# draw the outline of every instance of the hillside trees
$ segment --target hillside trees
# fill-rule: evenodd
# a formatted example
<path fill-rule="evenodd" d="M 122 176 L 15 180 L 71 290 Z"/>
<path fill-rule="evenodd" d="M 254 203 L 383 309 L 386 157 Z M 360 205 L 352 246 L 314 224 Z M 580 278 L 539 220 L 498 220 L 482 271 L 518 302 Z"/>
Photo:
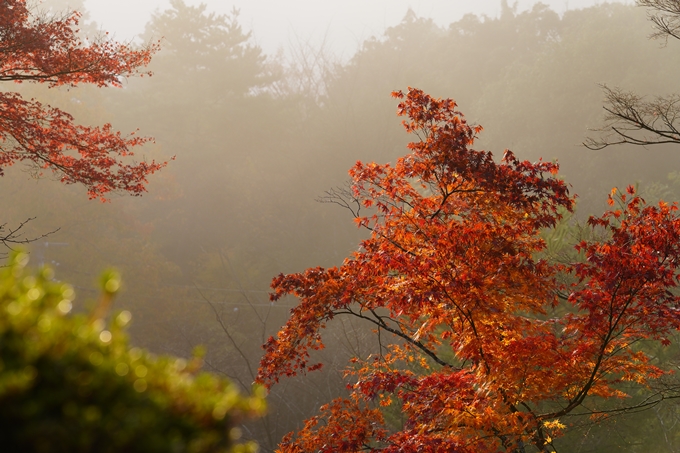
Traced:
<path fill-rule="evenodd" d="M 252 223 L 246 218 L 253 205 L 276 206 L 262 188 L 282 182 L 285 172 L 278 173 L 274 170 L 293 166 L 285 163 L 287 136 L 291 133 L 288 105 L 269 96 L 267 89 L 278 75 L 269 65 L 259 46 L 253 43 L 249 33 L 240 26 L 237 11 L 224 15 L 210 13 L 205 5 L 191 6 L 178 0 L 171 2 L 169 8 L 154 15 L 144 33 L 147 39 L 163 38 L 163 47 L 150 66 L 155 75 L 149 84 L 133 83 L 121 108 L 129 107 L 158 140 L 165 152 L 176 155 L 184 170 L 173 174 L 175 192 L 152 210 L 163 209 L 158 215 L 167 218 L 170 212 L 175 218 L 162 227 L 166 237 L 158 238 L 166 244 L 168 255 L 180 262 L 189 264 L 197 259 L 201 249 L 210 250 L 223 246 L 225 236 L 240 237 L 245 230 L 259 227 L 272 219 Z M 175 238 L 181 235 L 186 239 L 179 244 Z"/>
<path fill-rule="evenodd" d="M 520 161 L 508 150 L 498 164 L 489 152 L 471 149 L 480 128 L 468 125 L 452 100 L 433 98 L 413 88 L 407 94 L 396 92 L 405 129 L 419 138 L 395 166 L 357 163 L 351 170 L 352 189 L 332 192 L 329 199 L 349 209 L 371 236 L 340 266 L 275 277 L 273 301 L 290 294 L 300 299 L 287 324 L 266 343 L 259 375 L 260 381 L 271 387 L 283 377 L 320 368 L 309 354 L 324 347 L 320 331 L 336 317 L 351 316 L 373 325 L 378 342 L 370 355 L 355 357 L 346 370 L 351 396 L 329 402 L 296 433 L 285 437 L 279 449 L 286 452 L 337 451 L 461 452 L 534 451 L 550 452 L 574 416 L 605 417 L 610 414 L 653 407 L 668 398 L 680 397 L 677 386 L 663 384 L 669 372 L 637 345 L 653 341 L 666 345 L 680 326 L 680 298 L 674 292 L 678 284 L 680 222 L 674 205 L 647 206 L 631 186 L 625 193 L 610 193 L 611 210 L 589 220 L 588 227 L 595 233 L 575 245 L 576 258 L 563 264 L 547 261 L 541 231 L 553 229 L 564 213 L 572 211 L 574 202 L 554 163 Z M 402 411 L 402 423 L 388 423 L 385 414 L 393 409 Z M 640 391 L 645 395 L 641 401 L 629 398 Z"/>

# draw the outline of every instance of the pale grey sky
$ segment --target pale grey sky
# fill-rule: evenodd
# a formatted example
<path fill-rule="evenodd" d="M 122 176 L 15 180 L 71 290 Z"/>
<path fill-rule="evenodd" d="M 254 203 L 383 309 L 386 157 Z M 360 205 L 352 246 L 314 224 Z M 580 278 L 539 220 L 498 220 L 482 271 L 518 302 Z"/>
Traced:
<path fill-rule="evenodd" d="M 241 23 L 246 30 L 252 31 L 255 41 L 269 54 L 273 54 L 280 48 L 285 48 L 298 40 L 319 43 L 325 38 L 330 49 L 345 58 L 351 56 L 362 41 L 371 36 L 382 34 L 384 29 L 400 22 L 410 6 L 419 16 L 432 18 L 438 25 L 447 25 L 470 13 L 495 17 L 500 13 L 501 0 L 249 0 L 184 0 L 188 4 L 207 3 L 209 12 L 228 13 L 234 6 L 241 11 Z M 129 40 L 141 32 L 154 10 L 168 8 L 169 0 L 86 0 L 85 4 L 93 19 L 105 30 L 115 33 L 116 40 Z M 554 10 L 561 13 L 566 9 L 576 9 L 603 3 L 597 0 L 542 0 Z M 530 0 L 517 0 L 519 12 L 528 9 L 538 1 Z M 632 0 L 613 0 L 623 3 L 632 3 Z M 514 0 L 507 2 L 512 5 Z"/>

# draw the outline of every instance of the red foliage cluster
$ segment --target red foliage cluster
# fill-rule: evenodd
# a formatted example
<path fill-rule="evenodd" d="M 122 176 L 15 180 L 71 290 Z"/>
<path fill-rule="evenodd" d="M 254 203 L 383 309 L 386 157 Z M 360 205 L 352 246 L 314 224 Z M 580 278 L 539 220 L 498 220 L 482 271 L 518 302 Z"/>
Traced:
<path fill-rule="evenodd" d="M 71 115 L 56 108 L 46 106 L 34 100 L 25 100 L 18 93 L 1 92 L 0 100 L 0 166 L 5 167 L 21 161 L 34 165 L 38 171 L 48 169 L 58 174 L 63 183 L 81 183 L 87 187 L 90 198 L 102 197 L 113 191 L 122 191 L 137 195 L 145 191 L 146 177 L 167 164 L 154 161 L 128 164 L 122 159 L 133 155 L 131 149 L 151 140 L 134 134 L 126 137 L 112 130 L 109 124 L 99 127 L 87 127 L 75 124 Z M 86 83 L 98 86 L 120 86 L 121 77 L 141 74 L 138 69 L 148 64 L 152 55 L 158 48 L 155 44 L 136 50 L 126 45 L 99 38 L 84 44 L 78 36 L 79 13 L 75 12 L 59 17 L 45 17 L 35 13 L 27 7 L 25 0 L 5 0 L 0 8 L 0 81 L 45 83 L 51 87 L 70 86 Z"/>
<path fill-rule="evenodd" d="M 321 329 L 336 315 L 356 316 L 395 336 L 388 353 L 379 350 L 372 356 L 355 358 L 347 372 L 352 381 L 350 399 L 333 401 L 297 433 L 283 439 L 282 452 L 342 451 L 427 452 L 485 452 L 512 451 L 530 443 L 540 451 L 549 451 L 552 440 L 564 427 L 559 418 L 581 407 L 588 397 L 612 398 L 626 396 L 616 385 L 625 381 L 646 385 L 663 374 L 635 344 L 644 339 L 665 340 L 680 324 L 680 299 L 670 291 L 678 285 L 677 269 L 680 262 L 680 224 L 673 205 L 646 206 L 633 190 L 616 198 L 622 208 L 590 220 L 590 227 L 602 230 L 604 239 L 580 242 L 576 247 L 585 259 L 561 265 L 543 259 L 546 245 L 540 233 L 555 226 L 564 212 L 572 211 L 574 202 L 565 183 L 557 178 L 557 163 L 520 161 L 508 150 L 498 163 L 490 153 L 470 148 L 481 128 L 468 125 L 452 100 L 433 98 L 416 89 L 395 93 L 406 130 L 420 137 L 394 166 L 357 163 L 350 173 L 353 181 L 351 193 L 337 194 L 340 205 L 372 209 L 373 215 L 361 216 L 354 210 L 358 224 L 371 230 L 370 236 L 339 268 L 318 268 L 274 278 L 272 301 L 290 294 L 300 299 L 285 327 L 266 343 L 258 380 L 270 387 L 282 377 L 319 367 L 308 363 L 310 350 L 322 348 Z M 396 406 L 406 420 L 402 427 L 387 429 L 379 408 Z"/>

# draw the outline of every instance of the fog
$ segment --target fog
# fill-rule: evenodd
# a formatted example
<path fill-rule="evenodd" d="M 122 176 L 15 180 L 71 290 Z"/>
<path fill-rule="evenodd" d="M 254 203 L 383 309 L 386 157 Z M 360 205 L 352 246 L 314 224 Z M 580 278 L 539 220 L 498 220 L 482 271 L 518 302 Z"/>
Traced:
<path fill-rule="evenodd" d="M 76 285 L 78 309 L 85 310 L 98 295 L 95 282 L 100 271 L 112 265 L 121 270 L 125 285 L 116 307 L 133 312 L 132 341 L 156 352 L 187 356 L 196 345 L 207 346 L 206 370 L 226 374 L 247 389 L 253 381 L 264 341 L 284 323 L 295 300 L 269 303 L 268 290 L 271 277 L 312 267 L 339 265 L 363 236 L 344 209 L 315 201 L 327 190 L 344 184 L 355 161 L 393 162 L 405 153 L 410 136 L 405 135 L 389 92 L 415 86 L 435 96 L 455 98 L 469 121 L 485 127 L 476 146 L 501 156 L 508 147 L 522 160 L 555 159 L 561 164 L 561 174 L 579 196 L 577 218 L 601 211 L 611 187 L 637 184 L 649 200 L 680 198 L 680 151 L 671 145 L 650 149 L 622 146 L 595 152 L 580 146 L 604 122 L 602 83 L 653 96 L 678 91 L 679 45 L 648 40 L 651 29 L 645 10 L 630 4 L 555 0 L 536 6 L 530 1 L 519 1 L 514 8 L 497 0 L 465 1 L 208 1 L 202 10 L 195 1 L 106 0 L 47 0 L 42 4 L 62 8 L 67 4 L 86 13 L 85 35 L 108 29 L 118 40 L 132 40 L 139 45 L 162 36 L 161 49 L 150 65 L 154 76 L 125 80 L 123 89 L 83 87 L 47 90 L 35 85 L 21 85 L 22 94 L 65 109 L 86 124 L 110 123 L 124 133 L 137 130 L 156 139 L 138 154 L 147 159 L 176 159 L 149 180 L 148 192 L 141 197 L 114 196 L 109 204 L 88 200 L 83 187 L 65 186 L 49 177 L 38 180 L 19 168 L 8 169 L 1 179 L 3 222 L 15 223 L 36 216 L 25 228 L 30 236 L 60 230 L 30 245 L 32 263 L 53 265 L 58 278 Z M 327 330 L 332 348 L 320 353 L 325 371 L 284 382 L 272 390 L 270 416 L 247 429 L 247 435 L 261 443 L 263 451 L 273 451 L 277 441 L 333 397 L 343 394 L 342 371 L 348 356 L 373 347 L 370 329 L 344 320 Z M 665 427 L 643 414 L 614 426 L 602 425 L 588 434 L 588 447 L 574 437 L 563 439 L 564 451 L 661 451 Z M 611 441 L 635 435 L 660 444 Z M 677 433 L 670 448 L 680 449 Z"/>
<path fill-rule="evenodd" d="M 338 56 L 348 59 L 359 48 L 364 40 L 372 36 L 379 36 L 388 27 L 398 24 L 410 8 L 420 17 L 431 18 L 438 26 L 445 26 L 461 19 L 466 13 L 497 18 L 501 10 L 501 0 L 373 0 L 369 1 L 353 0 L 338 2 L 307 0 L 273 1 L 269 0 L 201 1 L 193 0 L 185 2 L 190 5 L 206 4 L 209 12 L 228 14 L 236 7 L 240 12 L 241 23 L 247 31 L 252 32 L 253 39 L 267 54 L 272 55 L 281 50 L 285 52 L 288 46 L 299 41 L 310 42 L 317 47 L 323 43 Z M 103 29 L 113 33 L 118 40 L 131 40 L 143 32 L 146 24 L 154 12 L 169 7 L 169 0 L 122 0 L 115 2 L 99 0 L 85 0 L 85 7 L 94 21 Z M 582 8 L 602 3 L 598 0 L 547 0 L 542 2 L 561 15 L 565 10 Z M 535 2 L 530 0 L 508 1 L 508 5 L 517 5 L 517 11 L 525 11 L 531 8 Z M 621 3 L 632 4 L 632 0 L 617 0 Z"/>

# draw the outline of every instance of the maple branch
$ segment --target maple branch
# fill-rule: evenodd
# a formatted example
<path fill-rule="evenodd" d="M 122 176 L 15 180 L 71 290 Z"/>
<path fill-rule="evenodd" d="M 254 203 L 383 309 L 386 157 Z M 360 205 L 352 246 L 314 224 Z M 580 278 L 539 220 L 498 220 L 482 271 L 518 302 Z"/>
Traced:
<path fill-rule="evenodd" d="M 358 198 L 351 193 L 348 189 L 343 188 L 325 192 L 328 195 L 319 201 L 335 203 L 351 211 L 355 218 L 359 218 L 359 212 L 361 204 Z M 443 366 L 453 366 L 442 361 L 430 350 L 425 347 L 421 342 L 412 339 L 412 337 L 404 333 L 391 328 L 385 323 L 383 319 L 372 310 L 370 310 L 379 322 L 372 319 L 348 310 L 348 312 L 363 319 L 367 319 L 382 328 L 406 340 L 410 343 L 421 349 L 437 363 Z M 478 342 L 478 350 L 487 373 L 490 373 L 490 365 L 486 359 L 479 333 L 476 328 L 472 313 L 464 311 L 453 299 L 448 293 L 445 287 L 435 277 L 429 276 L 443 291 L 446 296 L 456 307 L 461 315 L 467 320 L 471 327 L 474 335 Z M 434 214 L 430 215 L 421 214 L 423 217 L 433 219 L 440 213 L 448 197 L 458 192 L 473 193 L 486 191 L 480 189 L 458 190 L 454 189 L 447 192 L 443 198 L 438 209 Z M 414 257 L 418 256 L 416 253 L 407 249 L 382 232 L 364 224 L 363 226 L 370 231 L 385 239 L 400 250 Z M 414 219 L 410 219 L 410 223 L 419 231 L 422 231 L 419 226 L 415 223 Z M 402 197 L 397 199 L 411 207 L 414 207 Z M 378 183 L 372 183 L 377 187 L 384 191 L 387 189 Z M 348 199 L 352 201 L 356 206 L 356 212 L 352 207 Z M 394 322 L 398 322 L 391 318 L 388 318 Z"/>
<path fill-rule="evenodd" d="M 432 220 L 438 216 L 441 212 L 446 203 L 447 199 L 455 192 L 445 192 L 447 193 L 442 193 L 442 199 L 436 211 L 427 217 L 429 217 L 431 221 Z"/>
<path fill-rule="evenodd" d="M 590 376 L 581 389 L 568 403 L 566 407 L 559 411 L 539 416 L 543 419 L 551 419 L 560 417 L 569 413 L 577 407 L 581 405 L 587 396 L 590 390 L 597 380 L 597 376 L 604 361 L 607 356 L 605 352 L 610 342 L 615 335 L 616 329 L 620 321 L 637 294 L 648 281 L 646 278 L 638 289 L 632 289 L 629 294 L 626 301 L 614 320 L 614 301 L 624 281 L 620 278 L 612 292 L 610 299 L 609 312 L 609 327 L 602 340 L 597 358 L 592 370 Z"/>
<path fill-rule="evenodd" d="M 478 351 L 488 374 L 490 372 L 490 368 L 485 356 L 481 339 L 475 325 L 471 310 L 465 311 L 452 296 L 444 285 L 439 280 L 432 276 L 427 276 L 443 294 L 456 309 L 461 316 L 466 320 L 472 329 L 474 337 L 478 342 Z"/>
<path fill-rule="evenodd" d="M 624 413 L 635 413 L 644 411 L 656 406 L 666 400 L 671 400 L 680 399 L 680 385 L 679 387 L 666 390 L 670 392 L 677 392 L 667 396 L 663 390 L 650 395 L 641 402 L 631 406 L 627 406 L 611 409 L 593 410 L 589 410 L 586 412 L 562 414 L 564 416 L 579 417 L 589 415 L 598 415 Z"/>
<path fill-rule="evenodd" d="M 361 206 L 359 199 L 352 194 L 348 189 L 342 188 L 337 188 L 325 192 L 327 195 L 316 200 L 323 203 L 331 203 L 336 204 L 349 210 L 355 219 L 361 218 L 360 214 Z M 381 238 L 386 240 L 401 251 L 414 257 L 418 256 L 416 253 L 407 249 L 397 242 L 383 233 L 381 230 L 376 229 L 365 223 L 362 223 L 361 226 Z M 350 199 L 357 206 L 355 211 L 347 199 Z"/>
<path fill-rule="evenodd" d="M 135 131 L 126 137 L 112 130 L 110 123 L 99 127 L 87 127 L 74 124 L 72 116 L 59 109 L 43 105 L 36 100 L 25 101 L 19 93 L 6 91 L 0 93 L 0 167 L 9 166 L 18 161 L 28 162 L 39 177 L 44 170 L 52 170 L 64 184 L 81 183 L 87 187 L 89 197 L 105 200 L 108 192 L 122 191 L 138 196 L 146 190 L 147 176 L 163 168 L 166 163 L 144 162 L 125 164 L 124 157 L 133 155 L 132 149 L 152 140 L 144 137 L 134 137 Z M 150 74 L 139 69 L 149 64 L 152 54 L 159 50 L 158 44 L 148 44 L 139 48 L 110 41 L 102 34 L 91 40 L 81 40 L 77 28 L 81 13 L 72 12 L 51 16 L 32 10 L 25 0 L 4 0 L 0 9 L 0 82 L 23 82 L 44 83 L 51 87 L 63 86 L 74 87 L 80 84 L 90 84 L 98 87 L 121 86 L 121 77 Z"/>
<path fill-rule="evenodd" d="M 100 71 L 102 65 L 107 59 L 103 56 L 97 60 L 92 61 L 85 65 L 81 66 L 67 66 L 60 70 L 54 70 L 46 73 L 42 68 L 34 67 L 18 67 L 4 68 L 0 73 L 0 82 L 4 82 L 11 81 L 20 83 L 29 81 L 43 83 L 48 82 L 53 85 L 57 85 L 62 80 L 68 76 L 83 74 L 94 73 Z M 109 83 L 113 85 L 120 84 L 117 80 L 111 79 Z"/>
<path fill-rule="evenodd" d="M 502 400 L 510 410 L 511 413 L 528 413 L 536 423 L 533 432 L 528 424 L 525 430 L 532 438 L 535 446 L 539 448 L 540 451 L 543 451 L 543 447 L 548 444 L 543 428 L 542 424 L 535 414 L 533 410 L 524 402 L 513 403 L 508 397 L 505 389 L 501 388 L 499 392 Z M 503 443 L 506 449 L 511 446 L 506 436 L 499 435 L 499 437 Z M 525 452 L 524 445 L 521 439 L 519 441 L 519 450 L 517 451 Z M 525 408 L 528 412 L 523 412 L 517 408 L 517 404 L 518 404 Z M 496 429 L 495 432 L 499 432 Z"/>
<path fill-rule="evenodd" d="M 134 132 L 127 137 L 112 131 L 109 124 L 99 127 L 86 127 L 73 124 L 71 115 L 56 108 L 45 106 L 34 100 L 24 101 L 18 93 L 0 93 L 0 139 L 5 142 L 0 147 L 0 164 L 10 164 L 16 161 L 25 161 L 39 174 L 46 168 L 59 175 L 63 184 L 80 183 L 86 186 L 91 198 L 102 197 L 108 192 L 125 191 L 137 196 L 145 191 L 146 176 L 163 168 L 167 163 L 145 162 L 125 164 L 123 158 L 134 155 L 130 148 L 149 142 L 149 138 L 135 136 Z"/>
<path fill-rule="evenodd" d="M 373 316 L 373 318 L 364 315 L 360 312 L 357 312 L 348 307 L 344 310 L 334 312 L 334 314 L 349 314 L 372 323 L 377 326 L 403 339 L 419 349 L 437 363 L 443 367 L 450 368 L 454 368 L 452 365 L 442 360 L 431 350 L 421 342 L 412 338 L 406 334 L 389 326 L 384 320 L 386 318 L 398 324 L 400 324 L 392 318 L 378 315 L 373 309 L 368 309 Z"/>
<path fill-rule="evenodd" d="M 74 86 L 80 83 L 91 83 L 101 87 L 107 85 L 120 86 L 119 77 L 140 74 L 137 68 L 145 65 L 149 62 L 151 54 L 158 50 L 158 44 L 149 44 L 137 50 L 132 50 L 130 44 L 121 44 L 108 41 L 105 34 L 100 34 L 84 45 L 77 35 L 77 28 L 81 14 L 77 12 L 70 12 L 60 15 L 49 16 L 31 11 L 23 1 L 11 0 L 4 6 L 0 19 L 0 81 L 30 82 L 47 83 L 51 86 L 64 85 Z"/>

